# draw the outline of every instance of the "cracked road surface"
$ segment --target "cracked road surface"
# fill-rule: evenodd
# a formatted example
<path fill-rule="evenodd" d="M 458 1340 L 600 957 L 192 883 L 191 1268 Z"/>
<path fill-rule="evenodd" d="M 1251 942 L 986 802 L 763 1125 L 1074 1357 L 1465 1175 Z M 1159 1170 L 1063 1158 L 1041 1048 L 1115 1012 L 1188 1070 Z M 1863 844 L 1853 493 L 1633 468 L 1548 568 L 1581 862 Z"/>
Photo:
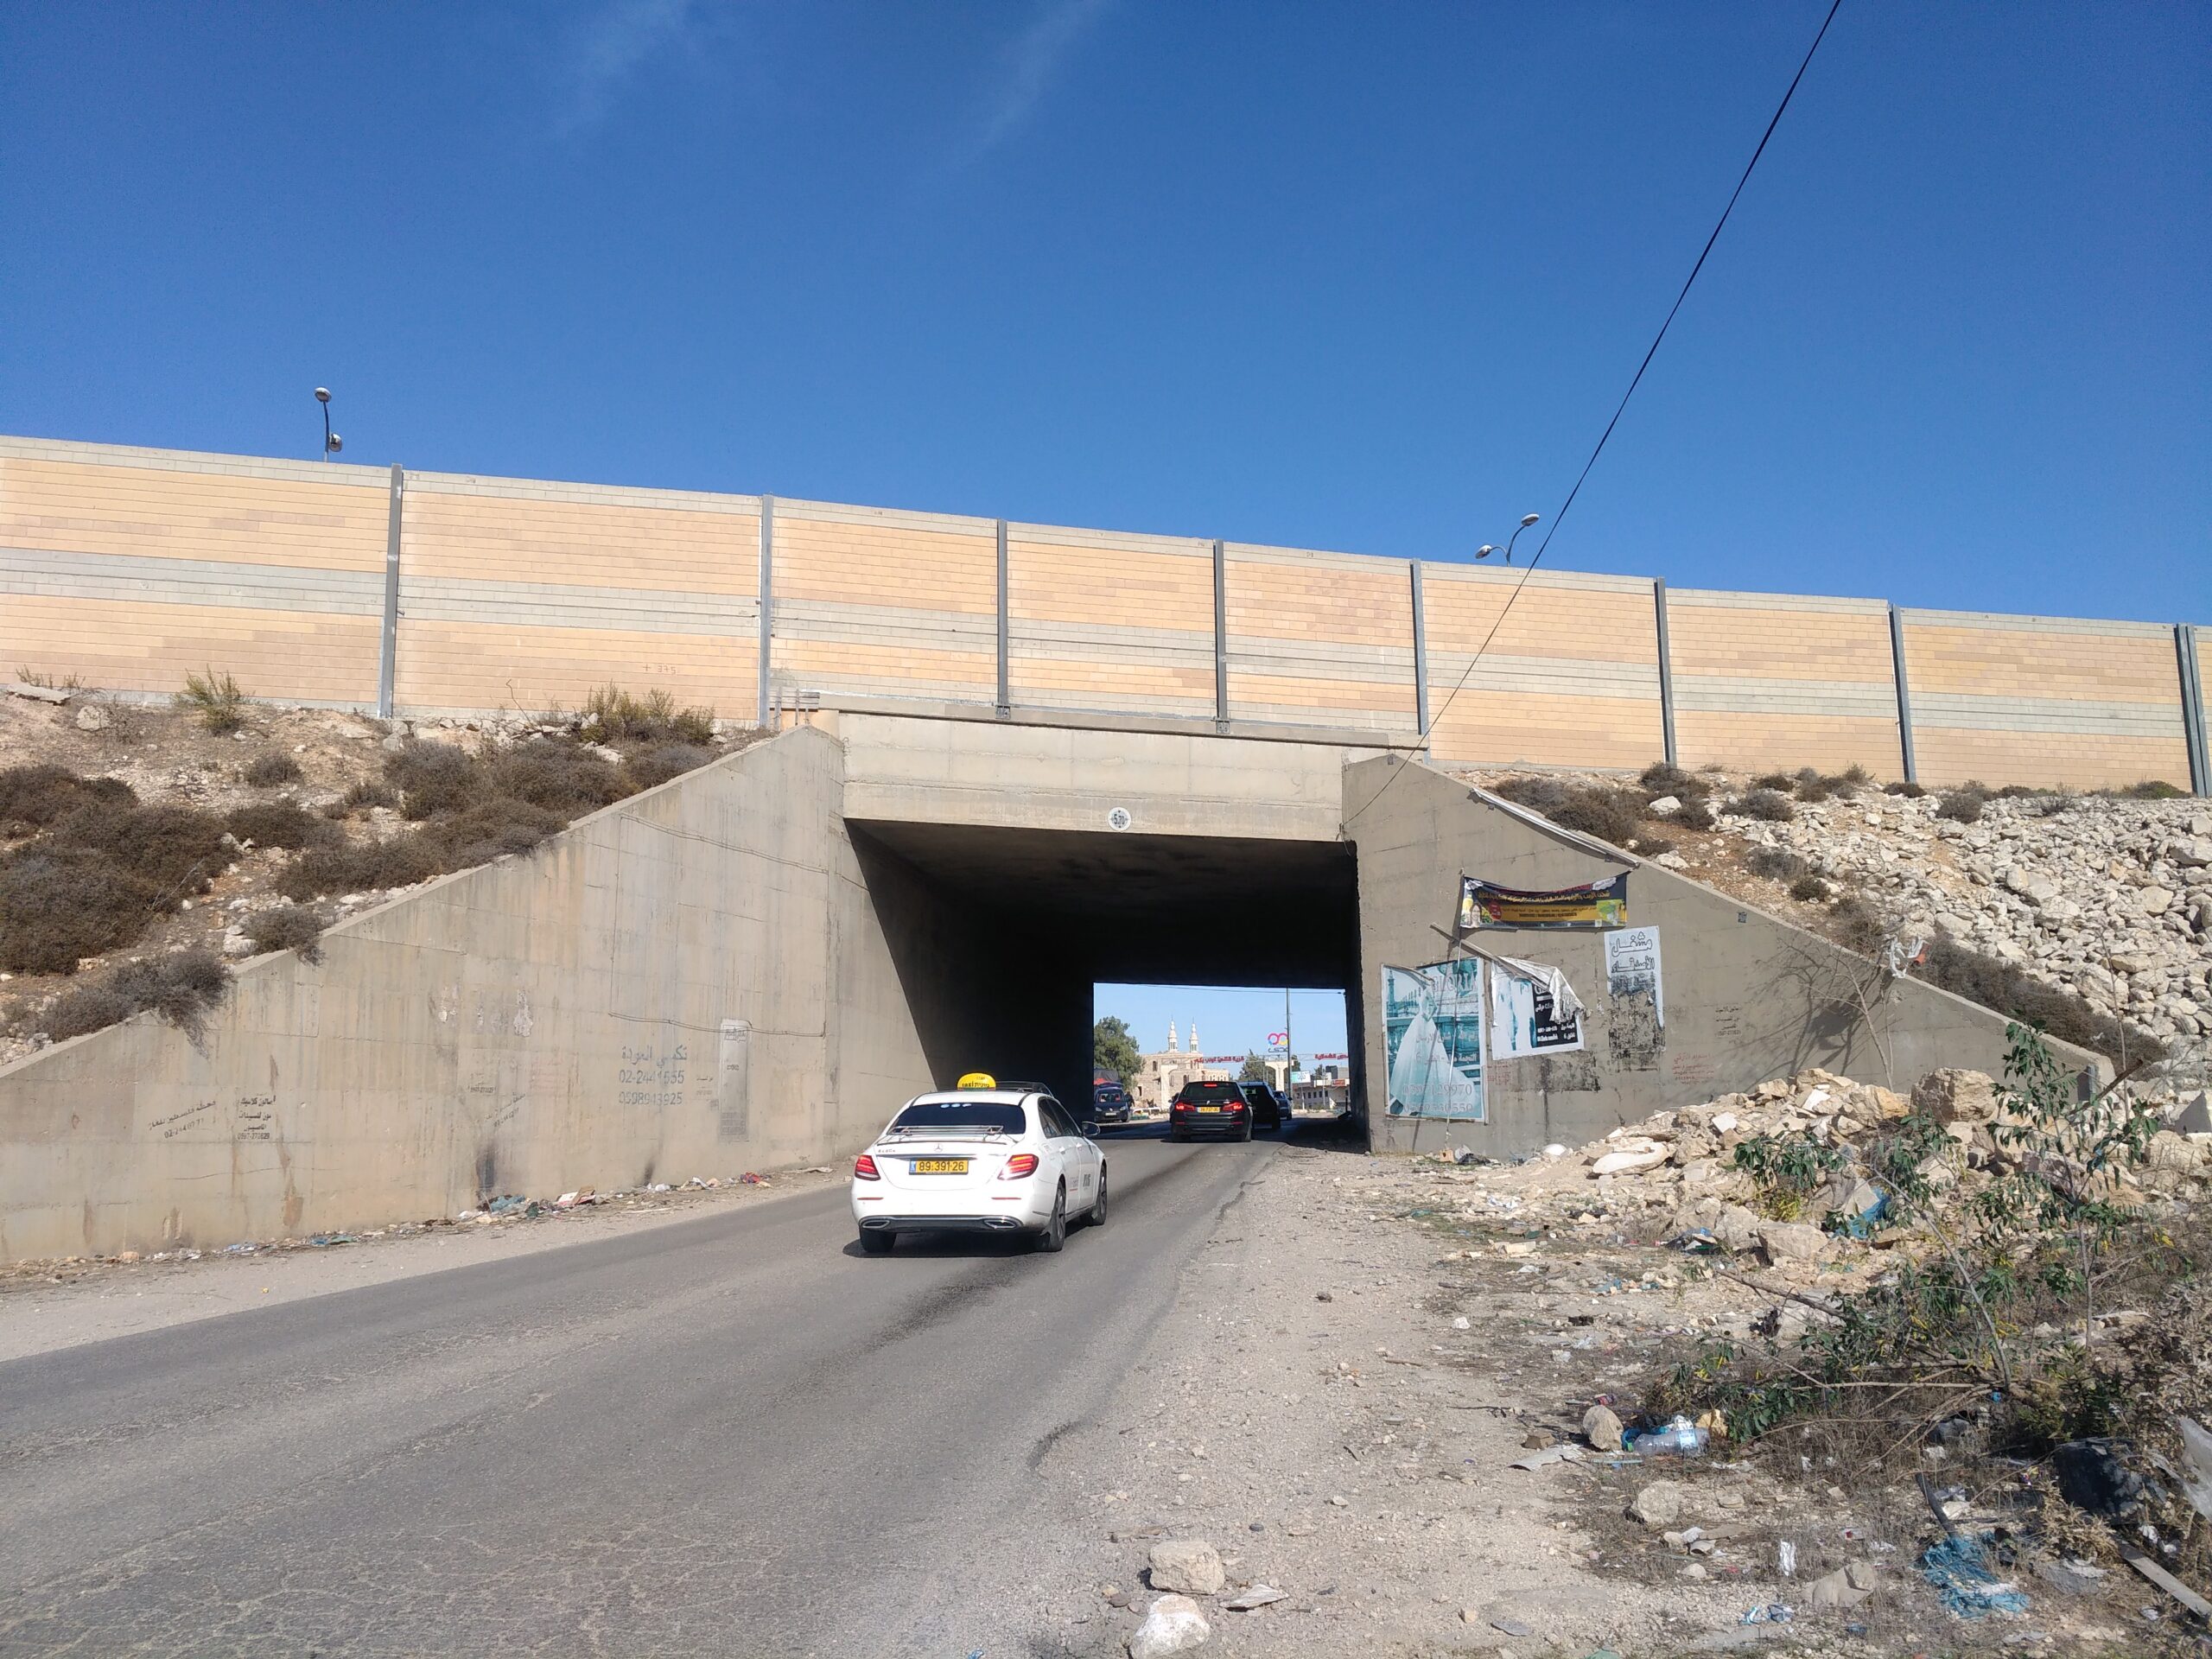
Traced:
<path fill-rule="evenodd" d="M 1073 1232 L 1062 1255 L 1034 1256 L 999 1240 L 904 1240 L 888 1259 L 859 1255 L 842 1186 L 647 1231 L 99 1342 L 0 1364 L 0 1654 L 414 1655 L 429 1653 L 962 1656 L 1020 1626 L 1027 1604 L 1015 1564 L 1038 1559 L 1030 1522 L 1046 1508 L 1035 1467 L 1055 1437 L 1095 1415 L 1173 1299 L 1178 1273 L 1273 1144 L 1173 1146 L 1139 1135 L 1107 1138 L 1115 1204 L 1107 1226 Z"/>

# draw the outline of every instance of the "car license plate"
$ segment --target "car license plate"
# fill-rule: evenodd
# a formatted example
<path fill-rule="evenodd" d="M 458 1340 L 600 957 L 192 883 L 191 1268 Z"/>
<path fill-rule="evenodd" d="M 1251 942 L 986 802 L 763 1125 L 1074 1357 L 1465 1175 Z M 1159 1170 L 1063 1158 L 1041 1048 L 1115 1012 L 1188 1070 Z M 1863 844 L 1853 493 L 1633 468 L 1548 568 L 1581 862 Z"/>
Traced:
<path fill-rule="evenodd" d="M 1218 1114 L 1223 1110 L 1222 1107 L 1212 1105 L 1201 1105 L 1196 1109 L 1202 1114 Z"/>
<path fill-rule="evenodd" d="M 968 1158 L 917 1158 L 912 1164 L 913 1172 L 918 1174 L 964 1174 L 968 1173 L 970 1161 Z"/>

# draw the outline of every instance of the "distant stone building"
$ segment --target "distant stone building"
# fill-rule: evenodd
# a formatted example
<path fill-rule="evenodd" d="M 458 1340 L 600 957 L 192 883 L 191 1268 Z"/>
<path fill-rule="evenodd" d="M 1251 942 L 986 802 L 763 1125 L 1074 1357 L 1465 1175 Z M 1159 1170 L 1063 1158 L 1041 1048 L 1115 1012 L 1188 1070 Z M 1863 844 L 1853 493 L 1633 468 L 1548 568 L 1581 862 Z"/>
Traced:
<path fill-rule="evenodd" d="M 1207 1060 L 1199 1046 L 1198 1032 L 1193 1021 L 1189 1051 L 1183 1050 L 1176 1025 L 1172 1021 L 1166 1050 L 1141 1054 L 1139 1074 L 1132 1083 L 1132 1095 L 1139 1103 L 1165 1109 L 1176 1092 L 1188 1081 L 1234 1078 L 1241 1065 Z"/>

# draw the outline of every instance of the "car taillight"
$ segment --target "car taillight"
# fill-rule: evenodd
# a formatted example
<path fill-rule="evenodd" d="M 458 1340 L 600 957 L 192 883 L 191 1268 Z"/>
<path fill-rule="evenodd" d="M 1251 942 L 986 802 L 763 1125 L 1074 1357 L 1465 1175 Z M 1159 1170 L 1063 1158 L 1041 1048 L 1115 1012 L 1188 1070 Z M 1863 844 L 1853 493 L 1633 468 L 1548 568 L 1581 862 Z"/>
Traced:
<path fill-rule="evenodd" d="M 1015 1179 L 1026 1178 L 1033 1174 L 1038 1167 L 1039 1160 L 1037 1155 L 1020 1153 L 1009 1158 L 999 1178 L 1001 1179 Z"/>
<path fill-rule="evenodd" d="M 854 1171 L 854 1179 L 864 1180 L 874 1180 L 881 1179 L 880 1173 L 872 1156 L 864 1153 L 856 1158 Z"/>

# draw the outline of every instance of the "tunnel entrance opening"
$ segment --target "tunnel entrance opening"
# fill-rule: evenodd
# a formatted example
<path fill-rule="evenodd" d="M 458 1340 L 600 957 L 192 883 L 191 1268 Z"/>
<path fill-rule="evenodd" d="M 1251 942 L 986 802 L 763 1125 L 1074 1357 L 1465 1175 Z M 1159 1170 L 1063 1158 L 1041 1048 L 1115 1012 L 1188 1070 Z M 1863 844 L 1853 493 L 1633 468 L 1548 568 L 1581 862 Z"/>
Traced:
<path fill-rule="evenodd" d="M 1094 1024 L 1097 1035 L 1093 1083 L 1123 1084 L 1134 1106 L 1142 1112 L 1163 1111 L 1184 1082 L 1208 1079 L 1266 1081 L 1288 1101 L 1294 1095 L 1309 1115 L 1344 1110 L 1351 1066 L 1344 995 L 1332 989 L 1107 982 L 1093 987 Z M 1109 1052 L 1116 1024 L 1129 1039 L 1118 1052 Z"/>
<path fill-rule="evenodd" d="M 848 819 L 849 829 L 932 1075 L 944 1087 L 971 1069 L 1048 1083 L 1065 1102 L 1088 1102 L 1092 1081 L 1093 986 L 1103 983 L 1292 988 L 1341 994 L 1348 1030 L 1332 1050 L 1361 1054 L 1357 865 L 1351 846 L 1337 842 L 1091 832 Z M 1346 1061 L 1352 1110 L 1362 1106 L 1357 1064 Z"/>

